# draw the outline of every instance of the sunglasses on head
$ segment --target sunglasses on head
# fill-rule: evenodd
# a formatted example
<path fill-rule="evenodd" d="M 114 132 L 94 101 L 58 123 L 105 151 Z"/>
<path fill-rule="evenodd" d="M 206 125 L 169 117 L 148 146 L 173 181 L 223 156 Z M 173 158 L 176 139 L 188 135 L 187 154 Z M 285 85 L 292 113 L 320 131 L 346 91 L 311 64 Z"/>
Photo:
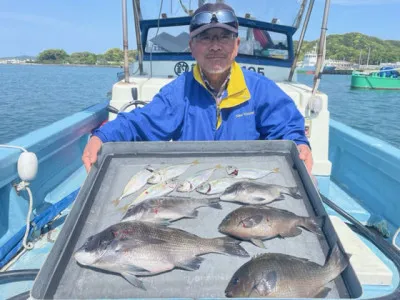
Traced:
<path fill-rule="evenodd" d="M 230 26 L 237 29 L 238 27 L 238 23 L 237 19 L 235 15 L 232 11 L 228 10 L 218 10 L 220 11 L 212 12 L 201 12 L 193 16 L 190 25 L 190 31 L 193 31 L 202 26 L 213 22 L 222 23 Z"/>

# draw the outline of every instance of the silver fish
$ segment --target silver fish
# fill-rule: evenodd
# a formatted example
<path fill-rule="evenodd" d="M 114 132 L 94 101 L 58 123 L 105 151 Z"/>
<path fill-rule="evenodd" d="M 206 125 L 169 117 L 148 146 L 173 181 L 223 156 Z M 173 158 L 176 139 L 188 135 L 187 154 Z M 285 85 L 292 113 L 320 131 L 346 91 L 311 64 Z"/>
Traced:
<path fill-rule="evenodd" d="M 179 229 L 162 226 L 147 222 L 134 221 L 115 224 L 100 232 L 88 238 L 86 242 L 74 253 L 74 257 L 79 264 L 120 274 L 134 286 L 145 289 L 143 282 L 135 276 L 153 275 L 174 269 L 175 267 L 190 271 L 197 270 L 204 258 L 198 256 L 208 253 L 217 253 L 248 257 L 248 253 L 233 239 L 224 237 L 220 238 L 203 238 Z"/>
<path fill-rule="evenodd" d="M 167 197 L 161 197 L 149 199 L 130 207 L 125 215 L 122 219 L 122 221 L 130 221 L 137 220 L 158 223 L 165 225 L 169 225 L 172 222 L 184 218 L 195 218 L 198 214 L 197 208 L 202 207 L 207 207 L 207 206 L 218 209 L 222 209 L 219 203 L 219 198 L 211 198 L 207 199 L 205 198 L 199 199 L 187 197 L 173 197 L 169 196 Z"/>
<path fill-rule="evenodd" d="M 261 248 L 265 248 L 262 240 L 269 239 L 279 236 L 283 238 L 296 236 L 301 234 L 302 230 L 298 227 L 302 227 L 322 237 L 321 227 L 325 217 L 301 217 L 289 211 L 271 207 L 249 206 L 243 206 L 228 214 L 224 219 L 219 226 L 219 232 L 244 240 L 249 240 Z"/>
<path fill-rule="evenodd" d="M 192 176 L 185 179 L 185 180 L 178 184 L 176 191 L 181 192 L 191 192 L 197 188 L 199 186 L 210 179 L 210 178 L 214 172 L 220 166 L 217 166 L 217 167 L 200 171 L 196 173 Z"/>
<path fill-rule="evenodd" d="M 171 180 L 164 181 L 157 184 L 151 186 L 141 193 L 136 199 L 132 201 L 131 205 L 134 205 L 143 201 L 147 199 L 164 196 L 174 191 L 178 183 L 175 179 L 171 179 Z"/>
<path fill-rule="evenodd" d="M 266 204 L 274 201 L 283 199 L 283 195 L 289 195 L 297 199 L 301 198 L 297 187 L 286 187 L 278 185 L 272 184 L 268 184 L 256 182 L 244 181 L 240 181 L 235 183 L 228 187 L 220 197 L 221 201 L 236 202 L 246 204 Z"/>
<path fill-rule="evenodd" d="M 279 168 L 275 168 L 271 170 L 258 169 L 252 168 L 239 168 L 230 165 L 226 167 L 226 170 L 227 174 L 235 178 L 240 179 L 250 179 L 254 180 L 255 179 L 259 179 L 268 175 L 272 173 L 276 173 L 279 172 Z"/>
<path fill-rule="evenodd" d="M 141 170 L 133 176 L 131 178 L 127 184 L 126 185 L 120 197 L 117 199 L 113 201 L 116 205 L 118 205 L 122 199 L 136 192 L 146 185 L 147 181 L 153 173 L 148 169 L 144 169 L 142 170 Z"/>
<path fill-rule="evenodd" d="M 202 194 L 212 195 L 222 193 L 230 186 L 239 181 L 241 181 L 241 179 L 231 178 L 221 178 L 214 180 L 205 182 L 198 187 L 197 186 L 196 191 Z"/>
<path fill-rule="evenodd" d="M 148 179 L 147 183 L 151 184 L 155 184 L 175 178 L 186 172 L 189 167 L 199 162 L 195 161 L 193 163 L 185 164 L 178 164 L 160 168 L 161 169 L 154 170 L 152 176 Z"/>
<path fill-rule="evenodd" d="M 341 251 L 336 243 L 323 266 L 305 259 L 278 253 L 268 253 L 257 256 L 240 267 L 233 275 L 225 291 L 226 297 L 252 297 L 309 298 L 313 297 L 320 298 L 326 297 L 330 290 L 325 285 L 339 276 L 349 263 L 349 257 Z"/>

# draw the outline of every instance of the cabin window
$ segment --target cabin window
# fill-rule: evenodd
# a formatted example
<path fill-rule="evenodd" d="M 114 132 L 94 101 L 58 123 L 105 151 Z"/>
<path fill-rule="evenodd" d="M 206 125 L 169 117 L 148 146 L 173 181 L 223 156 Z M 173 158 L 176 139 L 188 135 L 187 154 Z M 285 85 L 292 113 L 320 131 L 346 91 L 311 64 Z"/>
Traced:
<path fill-rule="evenodd" d="M 288 49 L 288 42 L 287 37 L 285 34 L 264 30 L 257 28 L 239 27 L 239 34 L 241 41 L 239 48 L 239 54 L 252 56 L 259 57 L 264 57 L 284 60 L 288 59 L 289 54 Z"/>
<path fill-rule="evenodd" d="M 239 48 L 239 54 L 246 56 L 283 60 L 287 60 L 289 57 L 288 44 L 288 37 L 286 34 L 254 28 L 241 26 L 239 28 L 239 36 L 241 40 Z M 150 28 L 148 31 L 147 40 L 145 50 L 146 53 L 190 53 L 189 42 L 190 38 L 189 33 L 189 26 L 185 25 L 186 26 L 175 26 L 155 28 Z"/>

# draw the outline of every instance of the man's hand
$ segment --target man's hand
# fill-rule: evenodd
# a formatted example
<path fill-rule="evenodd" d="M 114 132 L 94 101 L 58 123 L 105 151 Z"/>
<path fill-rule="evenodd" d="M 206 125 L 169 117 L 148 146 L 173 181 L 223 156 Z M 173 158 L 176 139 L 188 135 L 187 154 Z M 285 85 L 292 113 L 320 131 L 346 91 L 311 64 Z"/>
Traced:
<path fill-rule="evenodd" d="M 299 156 L 300 159 L 304 161 L 306 168 L 311 177 L 312 176 L 311 171 L 312 173 L 313 161 L 312 153 L 308 145 L 304 144 L 301 144 L 297 146 L 300 153 Z"/>
<path fill-rule="evenodd" d="M 83 162 L 87 172 L 88 174 L 90 170 L 92 165 L 92 164 L 96 162 L 97 160 L 97 154 L 99 151 L 102 145 L 102 141 L 97 137 L 96 136 L 92 136 L 86 146 L 83 152 L 82 159 Z"/>

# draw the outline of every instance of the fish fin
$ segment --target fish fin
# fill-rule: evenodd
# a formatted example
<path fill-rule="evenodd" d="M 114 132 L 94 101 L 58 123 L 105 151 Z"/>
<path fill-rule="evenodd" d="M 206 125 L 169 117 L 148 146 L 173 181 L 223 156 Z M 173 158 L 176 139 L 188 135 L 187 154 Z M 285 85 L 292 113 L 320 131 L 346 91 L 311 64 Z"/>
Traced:
<path fill-rule="evenodd" d="M 231 255 L 243 257 L 248 257 L 250 256 L 246 250 L 241 246 L 239 245 L 241 241 L 232 238 L 230 237 L 219 237 L 221 238 L 216 238 L 212 239 L 216 242 L 216 251 L 220 253 L 230 254 Z"/>
<path fill-rule="evenodd" d="M 292 196 L 295 199 L 302 199 L 302 196 L 298 188 L 299 187 L 290 187 L 288 188 L 289 192 L 288 195 Z"/>
<path fill-rule="evenodd" d="M 198 216 L 198 211 L 197 210 L 193 210 L 193 211 L 185 217 L 190 218 L 197 218 Z"/>
<path fill-rule="evenodd" d="M 277 173 L 281 170 L 279 168 L 275 168 L 272 170 L 273 173 Z"/>
<path fill-rule="evenodd" d="M 127 213 L 128 209 L 129 211 L 130 205 L 128 204 L 123 207 L 118 209 L 120 211 L 124 213 Z"/>
<path fill-rule="evenodd" d="M 331 290 L 331 288 L 325 287 L 322 288 L 322 289 L 318 291 L 316 295 L 315 294 L 314 298 L 326 298 L 329 293 Z"/>
<path fill-rule="evenodd" d="M 290 229 L 290 230 L 283 233 L 280 233 L 280 236 L 283 238 L 290 237 L 294 237 L 299 235 L 303 232 L 302 231 L 301 229 L 297 227 L 294 227 Z"/>
<path fill-rule="evenodd" d="M 155 219 L 154 222 L 155 223 L 158 225 L 163 226 L 168 226 L 172 224 L 170 223 L 172 223 L 170 219 L 164 218 L 160 219 Z"/>
<path fill-rule="evenodd" d="M 189 259 L 175 264 L 176 266 L 177 267 L 185 270 L 190 271 L 198 270 L 200 267 L 200 265 L 205 259 L 201 257 L 196 257 L 198 256 L 194 257 Z"/>
<path fill-rule="evenodd" d="M 136 287 L 137 287 L 146 291 L 146 289 L 142 281 L 138 279 L 135 275 L 129 272 L 122 272 L 121 275 L 130 283 Z"/>
<path fill-rule="evenodd" d="M 261 248 L 265 248 L 264 249 L 266 248 L 263 242 L 261 241 L 263 240 L 253 238 L 249 240 L 255 245 Z"/>
<path fill-rule="evenodd" d="M 252 228 L 256 226 L 263 220 L 263 216 L 261 215 L 253 215 L 253 216 L 246 218 L 240 221 L 239 225 L 241 225 L 245 228 Z"/>
<path fill-rule="evenodd" d="M 277 282 L 277 275 L 276 271 L 270 271 L 272 272 L 268 272 L 265 276 L 263 272 L 263 274 L 262 278 L 253 286 L 252 290 L 256 292 L 259 296 L 267 296 L 272 293 L 275 288 L 276 288 Z M 253 294 L 253 292 L 250 293 Z"/>
<path fill-rule="evenodd" d="M 326 218 L 325 216 L 321 216 L 319 217 L 314 217 L 306 218 L 308 217 L 303 218 L 303 221 L 301 225 L 299 225 L 307 230 L 320 236 L 323 236 L 322 228 L 324 224 Z"/>
<path fill-rule="evenodd" d="M 222 209 L 222 207 L 219 202 L 221 200 L 218 198 L 211 198 L 209 199 L 208 200 L 208 206 L 216 209 Z"/>
<path fill-rule="evenodd" d="M 151 172 L 154 172 L 156 169 L 150 165 L 148 165 L 144 168 L 147 170 Z"/>
<path fill-rule="evenodd" d="M 265 198 L 261 197 L 253 197 L 252 199 L 256 201 L 257 201 L 261 202 L 265 200 Z"/>
<path fill-rule="evenodd" d="M 326 260 L 324 267 L 326 267 L 330 269 L 338 270 L 339 272 L 337 273 L 338 275 L 348 266 L 350 257 L 346 254 L 340 249 L 338 244 L 336 243 L 332 249 L 331 250 Z"/>
<path fill-rule="evenodd" d="M 112 200 L 112 203 L 115 205 L 113 206 L 118 206 L 121 201 L 123 197 L 124 196 L 120 196 L 119 198 Z"/>
<path fill-rule="evenodd" d="M 143 274 L 149 274 L 150 272 L 150 271 L 141 267 L 129 264 L 119 264 L 119 269 L 124 271 L 121 272 L 126 272 L 134 275 L 138 275 L 138 273 Z"/>

